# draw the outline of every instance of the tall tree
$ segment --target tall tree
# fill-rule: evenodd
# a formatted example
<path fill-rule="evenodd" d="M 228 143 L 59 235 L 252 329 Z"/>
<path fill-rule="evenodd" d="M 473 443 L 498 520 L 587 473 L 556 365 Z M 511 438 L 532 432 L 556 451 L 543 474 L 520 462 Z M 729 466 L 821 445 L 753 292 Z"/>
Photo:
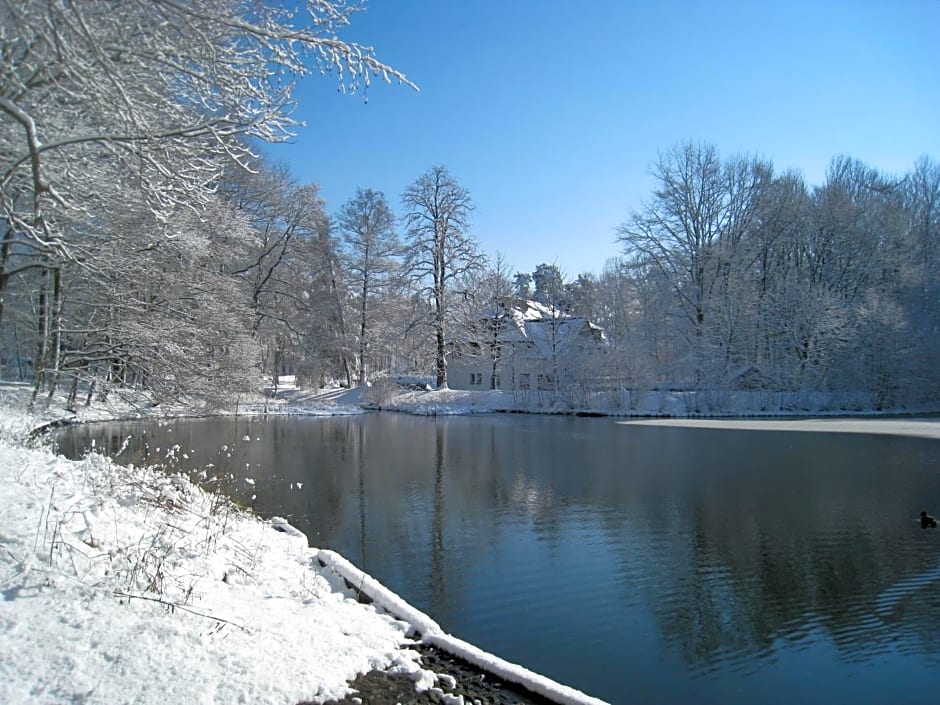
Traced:
<path fill-rule="evenodd" d="M 346 302 L 348 298 L 348 287 L 342 266 L 338 242 L 332 233 L 332 222 L 327 222 L 310 243 L 309 257 L 306 261 L 306 283 L 303 289 L 309 315 L 304 336 L 310 376 L 322 381 L 343 375 L 346 386 L 352 386 L 354 351 L 349 344 L 350 337 L 346 317 Z"/>
<path fill-rule="evenodd" d="M 222 199 L 216 199 L 198 213 L 183 208 L 166 223 L 156 222 L 151 211 L 137 204 L 98 222 L 98 228 L 85 241 L 73 239 L 78 251 L 104 245 L 93 266 L 67 262 L 51 271 L 45 290 L 50 343 L 36 364 L 37 390 L 42 382 L 52 391 L 63 374 L 96 385 L 103 395 L 113 386 L 133 386 L 148 390 L 157 402 L 195 393 L 221 401 L 228 393 L 235 394 L 257 384 L 258 352 L 251 326 L 250 294 L 243 282 L 229 274 L 231 249 L 250 231 L 246 223 Z M 141 247 L 135 233 L 150 232 L 153 244 Z M 226 239 L 216 237 L 217 229 L 227 233 Z"/>
<path fill-rule="evenodd" d="M 709 335 L 717 333 L 725 346 L 730 332 L 714 327 L 723 322 L 716 316 L 722 304 L 733 304 L 734 299 L 729 285 L 739 250 L 752 225 L 757 195 L 770 174 L 770 166 L 751 158 L 722 162 L 715 147 L 710 145 L 685 143 L 660 155 L 652 170 L 658 184 L 653 199 L 617 229 L 628 256 L 655 265 L 670 283 L 687 321 L 688 341 L 693 354 L 693 373 L 697 384 L 704 381 L 710 348 L 714 341 Z"/>
<path fill-rule="evenodd" d="M 473 206 L 469 191 L 458 183 L 443 166 L 437 165 L 420 177 L 403 192 L 402 200 L 405 211 L 404 220 L 409 240 L 407 260 L 409 271 L 422 282 L 429 304 L 436 345 L 435 366 L 437 387 L 444 388 L 447 384 L 446 342 L 451 282 L 478 265 L 476 244 L 469 233 L 469 221 Z"/>
<path fill-rule="evenodd" d="M 910 321 L 910 330 L 916 335 L 918 368 L 910 380 L 921 400 L 940 398 L 940 377 L 935 373 L 940 366 L 940 308 L 937 304 L 940 299 L 940 163 L 925 156 L 917 160 L 913 171 L 904 179 L 903 190 L 906 208 L 910 221 L 908 238 L 910 257 L 902 300 Z"/>
<path fill-rule="evenodd" d="M 574 281 L 567 284 L 567 297 L 574 315 L 584 316 L 592 320 L 597 320 L 599 304 L 598 297 L 598 283 L 596 277 L 590 273 L 580 273 Z"/>
<path fill-rule="evenodd" d="M 799 301 L 809 296 L 806 278 L 801 270 L 801 260 L 805 238 L 810 229 L 812 200 L 801 174 L 789 172 L 773 179 L 759 197 L 755 227 L 746 246 L 747 269 L 745 289 L 738 292 L 738 298 L 749 303 L 749 320 L 745 325 L 747 359 L 760 369 L 766 378 L 779 388 L 793 386 L 792 362 L 793 358 L 792 338 L 789 333 L 793 322 L 791 315 L 798 313 Z"/>
<path fill-rule="evenodd" d="M 395 218 L 383 193 L 359 188 L 353 197 L 344 204 L 337 220 L 345 245 L 344 263 L 347 271 L 347 279 L 358 315 L 358 378 L 360 387 L 367 383 L 369 368 L 369 354 L 372 342 L 373 309 L 382 294 L 387 293 L 400 273 L 403 249 L 394 228 Z"/>
<path fill-rule="evenodd" d="M 543 322 L 547 358 L 544 362 L 544 371 L 540 375 L 542 381 L 538 386 L 552 389 L 553 402 L 557 401 L 563 382 L 561 375 L 564 366 L 562 357 L 566 354 L 563 332 L 568 308 L 567 292 L 562 271 L 556 264 L 538 264 L 533 274 L 535 288 L 534 299 L 547 309 L 547 318 Z"/>
<path fill-rule="evenodd" d="M 316 184 L 301 185 L 284 167 L 273 167 L 260 160 L 250 171 L 236 167 L 227 172 L 222 191 L 229 202 L 249 225 L 248 236 L 240 248 L 231 247 L 231 273 L 243 280 L 250 295 L 249 307 L 254 317 L 254 329 L 262 350 L 264 368 L 272 377 L 276 389 L 278 376 L 294 370 L 298 358 L 303 355 L 303 340 L 313 301 L 305 287 L 307 272 L 313 264 L 313 244 L 328 227 L 328 219 Z"/>

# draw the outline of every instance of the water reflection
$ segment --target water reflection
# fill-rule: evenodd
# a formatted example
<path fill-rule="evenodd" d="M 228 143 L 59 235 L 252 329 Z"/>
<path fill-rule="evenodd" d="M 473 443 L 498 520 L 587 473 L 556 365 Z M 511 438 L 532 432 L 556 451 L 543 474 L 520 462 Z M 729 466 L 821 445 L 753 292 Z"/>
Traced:
<path fill-rule="evenodd" d="M 264 513 L 286 515 L 318 545 L 337 549 L 464 639 L 613 702 L 819 702 L 884 703 L 901 677 L 908 688 L 933 686 L 940 653 L 940 530 L 920 530 L 919 510 L 940 505 L 940 444 L 922 439 L 621 426 L 602 419 L 487 417 L 422 419 L 391 414 L 329 419 L 210 420 L 154 426 L 112 425 L 97 431 L 99 445 L 116 451 L 132 436 L 121 457 L 136 463 L 163 458 L 174 446 L 173 465 L 194 472 L 208 464 L 233 495 Z M 62 446 L 74 454 L 88 442 L 88 429 L 72 429 Z"/>

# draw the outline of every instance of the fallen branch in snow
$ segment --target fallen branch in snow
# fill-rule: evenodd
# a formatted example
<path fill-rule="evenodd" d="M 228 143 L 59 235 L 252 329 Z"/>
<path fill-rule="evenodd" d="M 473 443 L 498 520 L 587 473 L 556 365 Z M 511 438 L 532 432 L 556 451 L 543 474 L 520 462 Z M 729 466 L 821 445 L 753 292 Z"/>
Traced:
<path fill-rule="evenodd" d="M 198 611 L 180 604 L 154 597 L 130 594 L 120 591 L 114 591 L 113 594 L 118 597 L 143 600 L 157 603 L 168 608 L 172 611 L 178 609 L 185 611 L 194 615 L 215 621 L 225 625 L 230 625 L 248 633 L 248 628 L 234 622 Z"/>

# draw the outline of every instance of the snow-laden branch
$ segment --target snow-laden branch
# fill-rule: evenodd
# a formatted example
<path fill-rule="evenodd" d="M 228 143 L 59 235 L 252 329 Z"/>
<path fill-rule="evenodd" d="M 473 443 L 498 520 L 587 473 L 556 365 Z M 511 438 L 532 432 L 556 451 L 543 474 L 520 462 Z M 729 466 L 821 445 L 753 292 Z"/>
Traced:
<path fill-rule="evenodd" d="M 161 219 L 178 207 L 203 207 L 227 159 L 247 167 L 253 157 L 244 137 L 276 141 L 288 138 L 298 123 L 290 117 L 295 80 L 314 71 L 336 73 L 343 89 L 367 86 L 372 75 L 415 88 L 403 73 L 378 61 L 371 48 L 338 38 L 337 31 L 347 25 L 353 8 L 331 0 L 310 0 L 303 13 L 275 5 L 219 0 L 188 3 L 171 0 L 130 0 L 117 4 L 95 0 L 25 0 L 15 3 L 1 0 L 5 25 L 0 36 L 0 112 L 13 120 L 0 121 L 0 181 L 6 219 L 28 237 L 65 253 L 70 237 L 42 210 L 53 206 L 74 216 L 87 211 L 88 191 L 108 192 L 114 184 L 136 184 Z M 108 182 L 92 184 L 89 169 L 75 168 L 80 160 L 100 162 L 105 153 L 115 158 Z M 25 190 L 19 176 L 28 165 L 31 183 L 29 208 L 16 196 Z"/>

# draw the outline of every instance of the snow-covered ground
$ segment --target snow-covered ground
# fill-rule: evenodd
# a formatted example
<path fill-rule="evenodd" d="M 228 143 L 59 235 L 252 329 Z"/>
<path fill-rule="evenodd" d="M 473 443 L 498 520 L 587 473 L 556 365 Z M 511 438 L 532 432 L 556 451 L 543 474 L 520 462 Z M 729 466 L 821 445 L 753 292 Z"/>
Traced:
<path fill-rule="evenodd" d="M 789 394 L 740 391 L 720 393 L 653 390 L 642 392 L 618 391 L 583 393 L 561 391 L 556 397 L 552 392 L 538 391 L 460 390 L 446 388 L 431 390 L 397 387 L 391 390 L 335 390 L 303 393 L 283 400 L 282 410 L 289 413 L 304 412 L 294 399 L 302 399 L 308 408 L 340 410 L 347 403 L 363 404 L 368 407 L 424 415 L 467 414 L 510 411 L 543 414 L 585 414 L 617 417 L 684 418 L 793 418 L 833 416 L 837 417 L 852 416 L 881 418 L 892 410 L 877 412 L 868 411 L 875 402 L 861 394 Z M 928 412 L 935 409 L 895 409 L 895 413 Z"/>
<path fill-rule="evenodd" d="M 310 547 L 305 536 L 277 518 L 265 522 L 178 476 L 168 476 L 147 468 L 122 467 L 95 453 L 80 461 L 68 461 L 27 437 L 30 429 L 71 415 L 52 407 L 34 416 L 24 412 L 28 388 L 0 384 L 0 704 L 26 703 L 274 703 L 321 702 L 347 695 L 353 677 L 376 668 L 409 675 L 418 689 L 430 689 L 446 705 L 461 705 L 463 701 L 440 690 L 437 676 L 421 668 L 417 654 L 406 646 L 418 634 L 426 642 L 563 704 L 600 705 L 600 701 L 490 655 L 443 632 L 437 624 L 334 553 Z M 80 417 L 87 420 L 157 414 L 114 396 L 110 406 L 81 410 Z M 333 408 L 308 399 L 312 413 Z M 374 604 L 361 604 L 355 592 L 367 593 Z"/>
<path fill-rule="evenodd" d="M 141 468 L 123 468 L 96 454 L 80 462 L 67 461 L 45 448 L 23 445 L 23 431 L 38 421 L 6 405 L 0 409 L 0 703 L 291 703 L 340 697 L 348 692 L 347 681 L 373 668 L 395 668 L 422 675 L 411 651 L 401 648 L 411 627 L 402 621 L 357 602 L 332 570 L 321 568 L 305 537 L 282 532 L 178 477 L 169 477 Z"/>

